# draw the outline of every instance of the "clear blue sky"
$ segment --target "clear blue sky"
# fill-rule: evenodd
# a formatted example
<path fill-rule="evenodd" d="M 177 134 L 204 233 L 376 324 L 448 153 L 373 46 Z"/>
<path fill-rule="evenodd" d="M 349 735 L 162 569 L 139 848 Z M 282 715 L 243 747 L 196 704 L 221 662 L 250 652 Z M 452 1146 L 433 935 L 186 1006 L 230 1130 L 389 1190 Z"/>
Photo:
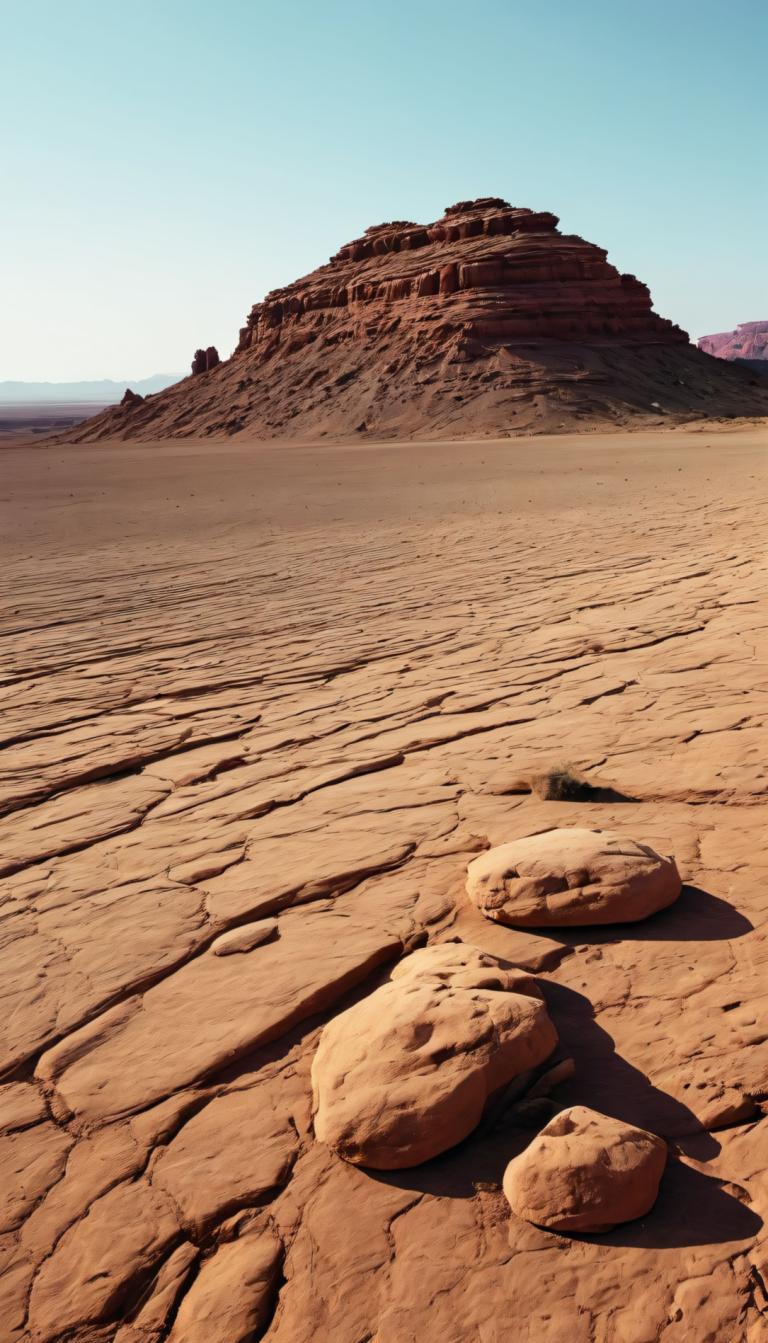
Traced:
<path fill-rule="evenodd" d="M 461 0 L 74 0 L 28 0 L 3 6 L 0 36 L 0 150 L 4 191 L 0 217 L 0 380 L 137 376 L 185 369 L 199 343 L 230 353 L 251 302 L 312 269 L 367 226 L 393 217 L 429 221 L 455 200 L 488 194 L 559 213 L 563 228 L 606 246 L 612 262 L 649 283 L 657 309 L 696 335 L 768 316 L 768 164 L 765 111 L 768 28 L 767 0 Z"/>

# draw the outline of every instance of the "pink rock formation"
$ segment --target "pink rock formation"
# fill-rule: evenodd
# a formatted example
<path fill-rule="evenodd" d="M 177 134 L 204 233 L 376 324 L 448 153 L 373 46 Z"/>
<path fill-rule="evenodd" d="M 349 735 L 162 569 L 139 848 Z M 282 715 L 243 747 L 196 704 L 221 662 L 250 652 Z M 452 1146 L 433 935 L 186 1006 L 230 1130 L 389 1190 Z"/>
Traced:
<path fill-rule="evenodd" d="M 701 337 L 698 341 L 698 347 L 704 352 L 724 360 L 743 362 L 752 362 L 768 361 L 768 321 L 756 321 L 739 324 L 733 331 L 718 333 Z"/>
<path fill-rule="evenodd" d="M 691 345 L 681 329 L 654 313 L 647 285 L 609 264 L 605 250 L 576 236 L 559 233 L 555 214 L 514 207 L 496 197 L 449 206 L 442 219 L 427 225 L 399 221 L 373 226 L 311 274 L 271 294 L 252 308 L 232 357 L 217 368 L 215 380 L 190 378 L 151 398 L 142 419 L 110 411 L 75 430 L 79 440 L 122 435 L 143 438 L 201 435 L 291 439 L 313 437 L 495 437 L 521 431 L 672 418 L 768 413 L 768 388 L 755 389 L 743 371 L 714 366 Z M 216 351 L 197 351 L 193 375 L 218 365 Z"/>
<path fill-rule="evenodd" d="M 581 828 L 554 829 L 493 848 L 469 862 L 466 891 L 485 916 L 500 923 L 523 927 L 572 926 L 639 921 L 671 904 L 680 895 L 681 883 L 674 859 L 659 856 L 650 846 L 619 834 Z"/>
<path fill-rule="evenodd" d="M 619 1224 L 644 1216 L 654 1205 L 667 1158 L 667 1144 L 655 1135 L 581 1106 L 574 1106 L 561 1112 L 543 1128 L 527 1149 L 507 1166 L 503 1182 L 504 1193 L 515 1215 L 536 1225 L 563 1232 L 604 1232 Z"/>

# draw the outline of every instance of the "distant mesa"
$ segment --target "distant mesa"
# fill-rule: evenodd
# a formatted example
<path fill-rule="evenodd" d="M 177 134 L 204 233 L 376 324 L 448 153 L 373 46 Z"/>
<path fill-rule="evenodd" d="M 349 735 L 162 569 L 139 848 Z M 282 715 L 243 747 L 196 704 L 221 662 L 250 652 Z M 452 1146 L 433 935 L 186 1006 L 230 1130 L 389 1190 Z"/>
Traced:
<path fill-rule="evenodd" d="M 605 250 L 576 236 L 561 234 L 555 214 L 513 207 L 499 197 L 487 197 L 450 206 L 439 221 L 426 225 L 400 220 L 373 226 L 311 274 L 271 294 L 251 309 L 232 357 L 220 363 L 214 348 L 196 351 L 192 375 L 138 408 L 110 410 L 69 433 L 75 439 L 243 436 L 256 439 L 475 438 L 608 426 L 668 423 L 710 417 L 768 414 L 768 390 L 737 365 L 713 361 L 691 344 L 686 333 L 654 312 L 647 286 L 609 264 Z"/>
<path fill-rule="evenodd" d="M 742 323 L 733 330 L 704 336 L 699 339 L 698 346 L 702 351 L 719 359 L 741 364 L 768 377 L 768 320 Z"/>

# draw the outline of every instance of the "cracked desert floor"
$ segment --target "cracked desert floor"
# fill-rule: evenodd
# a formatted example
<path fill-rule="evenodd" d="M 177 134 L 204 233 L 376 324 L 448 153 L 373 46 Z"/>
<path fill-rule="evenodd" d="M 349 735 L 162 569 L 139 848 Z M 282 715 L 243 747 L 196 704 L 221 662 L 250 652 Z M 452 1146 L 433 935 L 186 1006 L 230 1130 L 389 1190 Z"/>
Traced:
<path fill-rule="evenodd" d="M 763 803 L 768 789 L 765 427 L 713 428 L 494 442 L 340 447 L 201 443 L 42 445 L 2 449 L 2 685 L 0 1227 L 0 1333 L 4 1343 L 246 1343 L 755 1343 L 768 1337 L 768 1133 L 762 1107 L 768 1099 L 768 857 Z M 309 1069 L 324 1021 L 384 981 L 397 960 L 416 946 L 457 937 L 536 973 L 574 1074 L 553 1093 L 558 1105 L 585 1104 L 664 1135 L 672 1153 L 653 1212 L 608 1234 L 566 1237 L 515 1219 L 500 1190 L 504 1168 L 536 1133 L 523 1107 L 490 1112 L 468 1141 L 425 1166 L 382 1174 L 347 1165 L 313 1138 Z M 638 925 L 533 934 L 491 924 L 466 900 L 466 865 L 482 848 L 537 831 L 573 824 L 615 829 L 675 855 L 685 886 L 674 907 Z M 563 763 L 585 772 L 608 800 L 550 803 L 519 789 L 527 773 Z M 269 941 L 225 956 L 211 946 L 224 931 L 276 917 Z"/>

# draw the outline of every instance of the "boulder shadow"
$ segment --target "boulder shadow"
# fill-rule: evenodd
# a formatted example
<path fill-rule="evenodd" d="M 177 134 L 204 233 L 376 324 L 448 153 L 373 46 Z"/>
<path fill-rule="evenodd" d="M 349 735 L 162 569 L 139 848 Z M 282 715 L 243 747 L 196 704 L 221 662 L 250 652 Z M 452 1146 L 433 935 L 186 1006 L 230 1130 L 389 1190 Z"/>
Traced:
<path fill-rule="evenodd" d="M 552 939 L 564 946 L 577 946 L 625 941 L 644 942 L 667 941 L 687 942 L 728 941 L 737 939 L 753 931 L 754 924 L 725 899 L 697 886 L 686 884 L 674 904 L 640 922 L 576 927 L 572 929 L 538 928 L 534 930 L 539 937 Z"/>
<path fill-rule="evenodd" d="M 616 1052 L 614 1038 L 596 1022 L 591 1002 L 577 991 L 551 981 L 541 981 L 547 1004 L 559 1032 L 560 1044 L 545 1068 L 561 1057 L 572 1057 L 577 1065 L 574 1077 L 556 1086 L 552 1097 L 555 1110 L 579 1104 L 659 1134 L 674 1147 L 676 1139 L 695 1139 L 698 1158 L 704 1161 L 721 1151 L 716 1136 L 705 1129 L 694 1112 L 685 1104 L 654 1085 L 646 1075 Z M 477 1129 L 455 1148 L 419 1166 L 391 1171 L 367 1170 L 370 1178 L 399 1188 L 453 1199 L 472 1198 L 482 1186 L 499 1189 L 507 1164 L 530 1144 L 537 1129 L 521 1127 L 513 1102 L 507 1110 L 489 1109 Z M 754 1215 L 721 1189 L 719 1182 L 671 1160 L 662 1190 L 679 1191 L 658 1201 L 653 1233 L 662 1245 L 664 1209 L 675 1214 L 668 1235 L 680 1237 L 684 1233 L 674 1218 L 691 1217 L 697 1226 L 684 1234 L 701 1234 L 701 1241 L 670 1241 L 675 1244 L 710 1243 L 711 1237 L 727 1240 L 755 1234 L 749 1229 L 732 1236 L 728 1227 L 754 1227 Z M 682 1210 L 675 1208 L 674 1197 L 680 1198 L 680 1186 L 685 1196 Z M 701 1195 L 704 1211 L 700 1218 L 695 1201 Z M 638 1227 L 631 1234 L 640 1235 Z"/>
<path fill-rule="evenodd" d="M 401 1189 L 452 1199 L 472 1199 L 482 1187 L 499 1188 L 507 1164 L 527 1147 L 534 1135 L 532 1131 L 508 1127 L 505 1132 L 498 1126 L 489 1132 L 482 1120 L 477 1129 L 462 1142 L 442 1155 L 415 1167 L 389 1171 L 367 1169 L 367 1174 L 376 1181 Z"/>
<path fill-rule="evenodd" d="M 696 1246 L 715 1245 L 752 1240 L 764 1226 L 761 1217 L 727 1190 L 721 1181 L 671 1157 L 662 1177 L 659 1195 L 653 1208 L 644 1218 L 618 1226 L 611 1231 L 599 1234 L 565 1234 L 564 1238 L 576 1240 L 607 1247 L 663 1250 Z"/>
<path fill-rule="evenodd" d="M 576 1065 L 575 1076 L 557 1087 L 556 1098 L 562 1107 L 576 1104 L 585 1105 L 612 1117 L 655 1132 L 670 1142 L 696 1135 L 701 1159 L 705 1160 L 721 1151 L 716 1136 L 704 1128 L 696 1114 L 686 1104 L 654 1085 L 647 1075 L 617 1052 L 613 1038 L 595 1019 L 593 1006 L 588 998 L 575 990 L 552 981 L 540 981 L 549 1011 L 557 1027 L 560 1040 L 559 1052 L 574 1058 Z"/>
<path fill-rule="evenodd" d="M 754 926 L 749 919 L 724 898 L 695 885 L 685 884 L 680 896 L 674 904 L 647 921 L 637 931 L 638 940 L 714 941 L 719 940 L 735 940 L 753 931 Z"/>
<path fill-rule="evenodd" d="M 638 804 L 642 799 L 621 791 L 611 786 L 594 784 L 576 774 L 572 774 L 567 770 L 552 770 L 531 781 L 530 790 L 531 794 L 543 801 L 551 801 L 563 803 Z"/>

